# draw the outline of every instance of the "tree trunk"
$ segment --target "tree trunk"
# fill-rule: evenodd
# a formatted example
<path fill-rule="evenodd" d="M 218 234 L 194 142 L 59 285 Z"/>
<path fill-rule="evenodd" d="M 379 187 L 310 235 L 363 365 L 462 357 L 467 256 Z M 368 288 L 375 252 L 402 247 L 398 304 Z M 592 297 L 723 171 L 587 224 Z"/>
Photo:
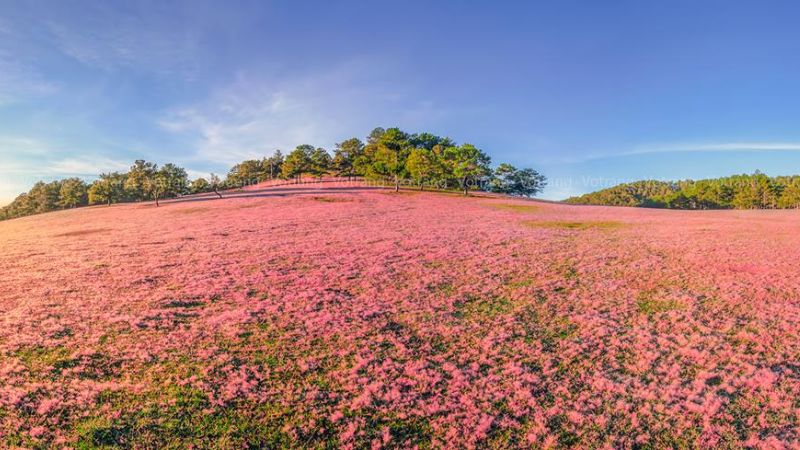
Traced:
<path fill-rule="evenodd" d="M 468 188 L 469 190 L 468 181 L 466 177 L 462 180 L 464 192 L 465 197 L 469 195 Z"/>
<path fill-rule="evenodd" d="M 399 179 L 397 174 L 396 173 L 394 177 L 395 179 L 395 192 L 399 192 Z"/>

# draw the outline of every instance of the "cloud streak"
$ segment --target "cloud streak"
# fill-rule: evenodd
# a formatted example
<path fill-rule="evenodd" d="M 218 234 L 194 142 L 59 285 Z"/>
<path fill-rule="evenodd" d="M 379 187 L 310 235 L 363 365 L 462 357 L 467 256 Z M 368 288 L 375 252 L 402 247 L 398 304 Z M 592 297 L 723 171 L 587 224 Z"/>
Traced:
<path fill-rule="evenodd" d="M 47 22 L 47 28 L 52 37 L 54 46 L 64 54 L 88 66 L 108 71 L 120 68 L 125 69 L 144 70 L 163 75 L 177 74 L 191 79 L 195 71 L 197 48 L 197 42 L 192 35 L 160 28 L 155 31 L 143 19 L 127 18 L 123 21 L 114 21 L 113 26 L 105 25 L 95 25 L 82 29 L 65 26 L 57 22 Z M 150 33 L 141 33 L 141 29 L 151 29 Z"/>
<path fill-rule="evenodd" d="M 643 155 L 656 154 L 683 153 L 720 152 L 800 152 L 800 142 L 782 142 L 754 141 L 752 142 L 729 142 L 707 143 L 681 143 L 643 146 L 620 152 L 599 153 L 573 158 L 565 158 L 559 162 L 571 164 Z"/>

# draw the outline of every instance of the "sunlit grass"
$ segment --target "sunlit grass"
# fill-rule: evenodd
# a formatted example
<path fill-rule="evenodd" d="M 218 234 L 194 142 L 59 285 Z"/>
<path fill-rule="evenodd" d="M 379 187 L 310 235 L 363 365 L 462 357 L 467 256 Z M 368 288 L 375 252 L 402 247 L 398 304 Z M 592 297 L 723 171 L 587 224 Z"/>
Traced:
<path fill-rule="evenodd" d="M 523 205 L 517 204 L 495 203 L 487 203 L 487 206 L 496 209 L 516 212 L 521 213 L 531 213 L 539 211 L 540 207 L 536 205 Z"/>
<path fill-rule="evenodd" d="M 625 226 L 624 223 L 613 221 L 586 221 L 582 222 L 564 221 L 527 221 L 523 223 L 527 226 L 535 228 L 547 228 L 571 230 L 607 229 L 616 229 Z"/>

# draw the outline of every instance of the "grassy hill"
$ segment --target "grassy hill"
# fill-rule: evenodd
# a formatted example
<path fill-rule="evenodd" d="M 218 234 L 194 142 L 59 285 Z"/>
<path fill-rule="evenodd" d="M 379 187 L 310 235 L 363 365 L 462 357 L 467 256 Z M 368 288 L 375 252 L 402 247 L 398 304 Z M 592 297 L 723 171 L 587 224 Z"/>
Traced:
<path fill-rule="evenodd" d="M 648 180 L 622 184 L 595 192 L 567 199 L 566 203 L 614 206 L 628 206 L 682 209 L 792 209 L 800 207 L 800 177 L 795 176 L 781 177 L 769 177 L 763 174 L 756 173 L 752 175 L 739 175 L 721 178 L 700 180 L 687 180 L 675 182 Z"/>
<path fill-rule="evenodd" d="M 800 347 L 797 294 L 798 211 L 714 211 L 701 215 L 675 211 L 586 207 L 497 198 L 387 190 L 352 184 L 325 184 L 252 188 L 225 200 L 210 196 L 165 202 L 159 207 L 142 203 L 75 209 L 0 222 L 0 429 L 0 448 L 145 448 L 522 447 L 696 447 L 780 445 L 800 438 L 796 403 L 800 390 L 795 363 Z"/>

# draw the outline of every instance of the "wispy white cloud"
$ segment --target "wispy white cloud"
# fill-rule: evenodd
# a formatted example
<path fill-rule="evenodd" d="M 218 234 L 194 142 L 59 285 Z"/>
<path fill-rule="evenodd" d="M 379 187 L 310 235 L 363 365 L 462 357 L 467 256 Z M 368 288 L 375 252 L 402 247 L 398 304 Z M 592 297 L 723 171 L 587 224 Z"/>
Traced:
<path fill-rule="evenodd" d="M 44 167 L 46 172 L 54 175 L 65 176 L 71 176 L 94 177 L 103 172 L 120 171 L 124 171 L 128 169 L 130 165 L 130 161 L 124 161 L 102 156 L 95 155 L 93 156 L 69 157 L 53 161 Z"/>
<path fill-rule="evenodd" d="M 640 146 L 627 150 L 616 152 L 600 152 L 583 156 L 562 158 L 559 162 L 564 163 L 580 163 L 608 159 L 651 154 L 688 153 L 711 152 L 800 152 L 800 142 L 772 142 L 768 141 L 736 142 L 680 143 L 649 145 Z"/>
<path fill-rule="evenodd" d="M 72 177 L 80 177 L 86 179 L 92 179 L 102 172 L 125 171 L 130 165 L 130 161 L 124 161 L 96 152 L 77 152 L 69 148 L 63 148 L 37 139 L 15 136 L 0 136 L 0 186 L 0 205 L 6 204 L 19 194 L 28 190 L 36 181 Z"/>
<path fill-rule="evenodd" d="M 40 164 L 35 161 L 28 160 L 22 161 L 0 161 L 0 206 L 10 203 L 20 193 L 28 191 L 32 185 L 38 181 L 43 181 L 73 177 L 77 177 L 90 181 L 102 172 L 123 171 L 129 167 L 130 163 L 100 156 L 86 156 L 77 158 L 66 157 Z"/>
<path fill-rule="evenodd" d="M 409 101 L 410 95 L 399 85 L 391 91 L 371 83 L 369 64 L 351 62 L 314 75 L 287 80 L 265 79 L 242 74 L 228 86 L 214 93 L 205 101 L 169 111 L 158 122 L 163 129 L 188 136 L 197 148 L 195 159 L 230 164 L 248 158 L 259 157 L 278 149 L 287 151 L 302 143 L 330 147 L 337 141 L 353 135 L 365 135 L 371 127 L 382 125 L 416 126 L 429 125 L 449 113 L 430 102 Z"/>
<path fill-rule="evenodd" d="M 113 70 L 119 68 L 140 70 L 166 75 L 179 75 L 192 79 L 195 68 L 195 57 L 197 53 L 197 42 L 194 36 L 178 28 L 150 27 L 146 19 L 136 16 L 127 16 L 117 20 L 89 24 L 85 27 L 66 26 L 54 21 L 47 22 L 47 28 L 52 38 L 54 46 L 64 54 L 88 66 L 104 70 Z"/>

